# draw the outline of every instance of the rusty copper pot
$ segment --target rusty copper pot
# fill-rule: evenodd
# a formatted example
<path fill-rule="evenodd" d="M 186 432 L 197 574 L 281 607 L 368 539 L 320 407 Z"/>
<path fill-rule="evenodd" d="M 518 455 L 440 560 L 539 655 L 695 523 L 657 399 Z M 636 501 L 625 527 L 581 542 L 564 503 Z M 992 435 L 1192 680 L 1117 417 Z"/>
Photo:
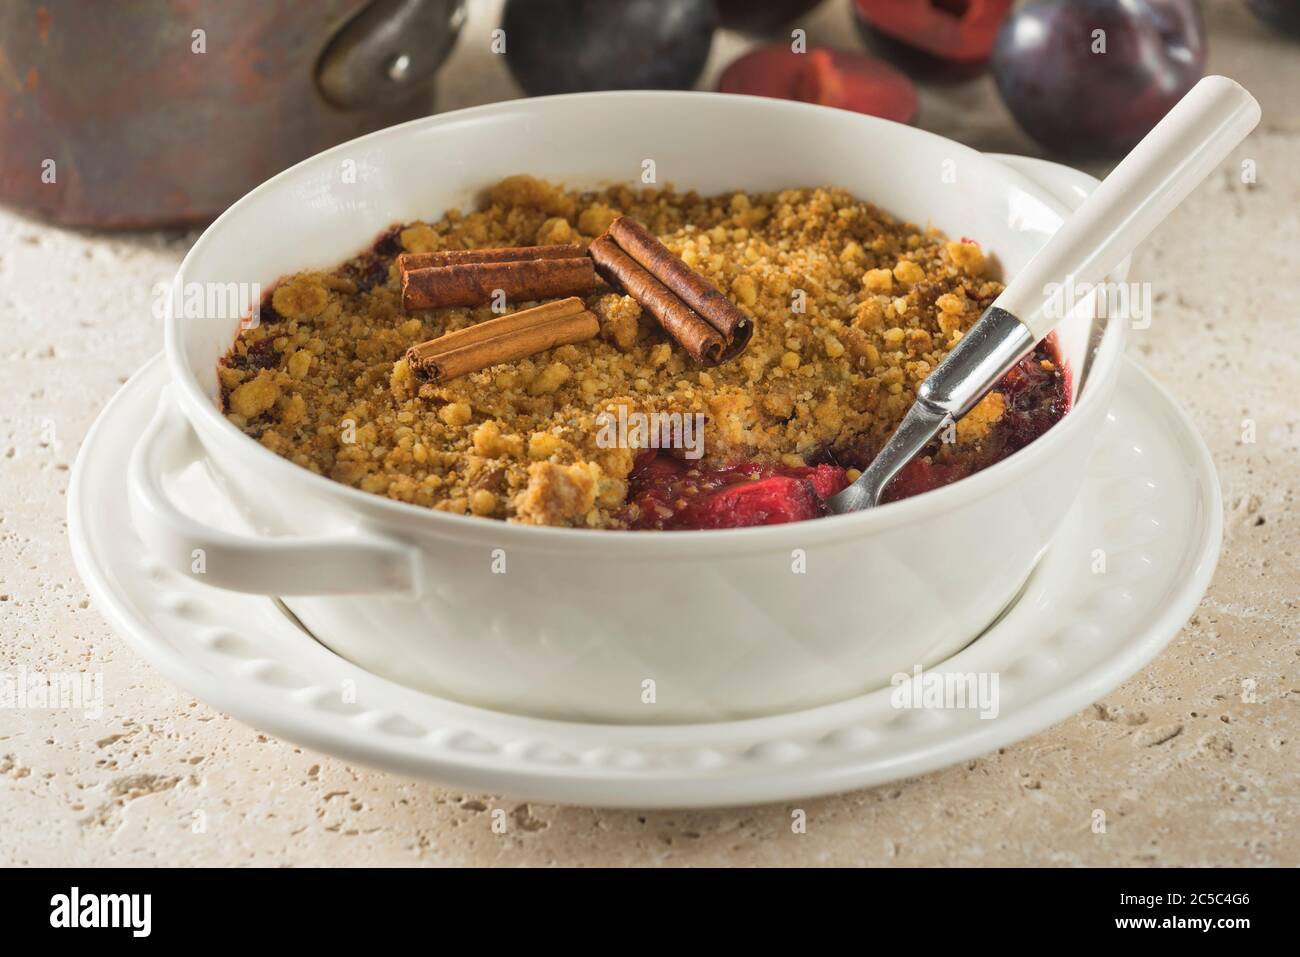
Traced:
<path fill-rule="evenodd" d="M 106 3 L 97 0 L 6 0 L 0 7 L 0 202 L 63 224 L 117 227 L 176 225 L 208 220 L 256 184 L 297 161 L 344 140 L 431 111 L 433 97 L 432 76 L 452 48 L 464 16 L 464 0 L 140 0 Z"/>

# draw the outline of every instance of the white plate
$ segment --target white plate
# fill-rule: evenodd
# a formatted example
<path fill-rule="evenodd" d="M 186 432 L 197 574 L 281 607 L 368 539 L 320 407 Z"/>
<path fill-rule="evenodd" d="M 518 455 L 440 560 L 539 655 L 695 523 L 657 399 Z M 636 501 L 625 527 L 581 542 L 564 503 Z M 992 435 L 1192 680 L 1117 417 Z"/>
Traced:
<path fill-rule="evenodd" d="M 336 656 L 299 629 L 273 600 L 212 589 L 165 570 L 145 554 L 124 507 L 126 462 L 133 445 L 153 413 L 167 373 L 157 358 L 126 383 L 97 420 L 80 450 L 69 489 L 70 536 L 76 563 L 97 607 L 137 651 L 188 692 L 264 731 L 354 761 L 463 788 L 540 801 L 623 807 L 716 806 L 784 800 L 875 785 L 965 760 L 1045 729 L 1107 694 L 1154 657 L 1192 613 L 1210 580 L 1223 531 L 1220 491 L 1208 452 L 1187 417 L 1146 373 L 1129 361 L 1080 499 L 1017 603 L 983 636 L 943 664 L 942 671 L 998 674 L 1000 714 L 983 720 L 975 710 L 896 710 L 889 688 L 828 706 L 754 720 L 673 726 L 592 725 L 541 720 L 460 705 L 381 679 Z M 176 493 L 193 513 L 217 522 L 240 523 L 197 467 L 180 479 Z"/>

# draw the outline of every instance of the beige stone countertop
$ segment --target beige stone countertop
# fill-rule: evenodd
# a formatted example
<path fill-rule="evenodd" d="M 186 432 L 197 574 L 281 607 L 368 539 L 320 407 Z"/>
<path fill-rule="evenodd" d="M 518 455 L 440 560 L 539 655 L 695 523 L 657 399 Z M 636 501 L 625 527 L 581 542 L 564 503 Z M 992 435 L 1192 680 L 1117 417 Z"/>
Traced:
<path fill-rule="evenodd" d="M 98 671 L 104 674 L 106 707 L 98 721 L 60 710 L 0 710 L 0 865 L 417 865 L 706 865 L 821 864 L 1300 865 L 1300 528 L 1297 497 L 1300 476 L 1300 251 L 1300 44 L 1271 33 L 1230 0 L 1209 5 L 1211 70 L 1236 77 L 1260 96 L 1265 120 L 1232 161 L 1200 188 L 1135 256 L 1134 278 L 1152 282 L 1157 306 L 1150 329 L 1135 333 L 1131 351 L 1189 410 L 1217 462 L 1227 511 L 1223 554 L 1212 584 L 1195 615 L 1159 657 L 1106 699 L 1027 741 L 923 777 L 828 798 L 731 810 L 630 812 L 527 804 L 445 788 L 359 767 L 268 737 L 181 692 L 132 652 L 90 605 L 68 549 L 65 513 L 69 470 L 85 431 L 121 383 L 160 348 L 163 330 L 151 314 L 153 285 L 169 279 L 196 234 L 107 234 L 56 229 L 0 210 L 0 670 Z M 986 149 L 1032 153 L 984 78 L 966 86 L 925 89 L 921 124 Z M 518 95 L 499 60 L 485 51 L 493 4 L 478 4 L 441 82 L 442 109 Z M 843 0 L 829 0 L 807 23 L 811 42 L 855 46 Z M 714 46 L 709 77 L 742 46 L 739 38 L 723 35 Z M 1236 172 L 1241 159 L 1255 160 L 1258 182 L 1244 186 Z M 793 806 L 807 811 L 807 833 L 791 833 Z M 493 834 L 491 809 L 508 811 L 508 832 Z M 1091 833 L 1090 814 L 1107 811 L 1106 833 Z M 208 815 L 206 833 L 192 833 L 195 811 Z M 1253 420 L 1257 441 L 1243 442 L 1243 421 Z"/>

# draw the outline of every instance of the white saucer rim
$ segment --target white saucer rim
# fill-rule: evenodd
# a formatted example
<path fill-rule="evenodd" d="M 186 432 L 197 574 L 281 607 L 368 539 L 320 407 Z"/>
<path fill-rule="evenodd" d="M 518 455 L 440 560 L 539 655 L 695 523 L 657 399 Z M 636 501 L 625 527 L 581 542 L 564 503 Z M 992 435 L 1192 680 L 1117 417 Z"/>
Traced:
<path fill-rule="evenodd" d="M 366 728 L 349 727 L 350 735 L 301 722 L 302 706 L 279 699 L 250 698 L 224 678 L 194 664 L 170 642 L 149 640 L 150 624 L 134 619 L 127 602 L 121 604 L 90 554 L 88 542 L 80 527 L 85 455 L 78 454 L 69 485 L 69 535 L 76 565 L 98 609 L 138 652 L 174 683 L 212 705 L 270 733 L 327 753 L 406 775 L 435 778 L 439 783 L 551 801 L 634 807 L 675 807 L 750 804 L 832 793 L 924 773 L 1025 738 L 1082 709 L 1132 676 L 1158 653 L 1193 612 L 1214 572 L 1222 537 L 1222 497 L 1209 452 L 1186 412 L 1147 372 L 1129 358 L 1124 375 L 1135 374 L 1166 403 L 1186 435 L 1208 494 L 1207 521 L 1192 574 L 1176 597 L 1141 634 L 1124 646 L 1125 654 L 1075 675 L 1059 692 L 1018 709 L 1007 720 L 987 722 L 940 744 L 882 762 L 873 754 L 799 771 L 797 783 L 769 764 L 738 771 L 733 763 L 723 775 L 691 770 L 674 777 L 659 769 L 647 778 L 609 768 L 563 769 L 517 762 L 502 770 L 500 759 L 461 754 L 448 761 L 434 754 L 422 756 L 417 769 L 408 755 L 368 740 Z M 119 400 L 148 376 L 166 373 L 157 357 L 131 377 L 96 420 L 81 446 L 89 449 Z M 491 714 L 557 732 L 582 724 Z M 790 714 L 721 724 L 753 728 L 775 727 Z M 646 734 L 688 734 L 702 726 L 678 726 L 670 728 L 643 726 Z M 636 800 L 628 800 L 629 786 L 638 792 Z"/>

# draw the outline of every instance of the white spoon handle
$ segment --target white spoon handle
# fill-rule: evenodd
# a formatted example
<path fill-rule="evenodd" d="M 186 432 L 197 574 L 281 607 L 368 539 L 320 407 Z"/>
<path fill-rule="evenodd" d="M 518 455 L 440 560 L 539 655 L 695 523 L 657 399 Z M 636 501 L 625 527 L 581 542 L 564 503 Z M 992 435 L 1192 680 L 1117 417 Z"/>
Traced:
<path fill-rule="evenodd" d="M 1063 318 L 1058 309 L 1047 308 L 1051 290 L 1068 281 L 1076 287 L 1099 283 L 1238 145 L 1260 120 L 1260 106 L 1244 88 L 1224 76 L 1207 76 L 1198 82 L 1116 167 L 1009 284 L 994 304 L 1020 319 L 1038 341 Z"/>
<path fill-rule="evenodd" d="M 920 453 L 947 420 L 963 415 L 1025 354 L 1064 317 L 1053 292 L 1066 282 L 1078 286 L 1099 284 L 1241 141 L 1258 123 L 1261 109 L 1250 94 L 1229 78 L 1214 76 L 1203 78 L 1147 135 L 1073 213 L 919 387 L 917 397 L 900 426 L 857 481 L 828 500 L 827 505 L 837 514 L 877 505 L 885 486 L 904 464 Z"/>

